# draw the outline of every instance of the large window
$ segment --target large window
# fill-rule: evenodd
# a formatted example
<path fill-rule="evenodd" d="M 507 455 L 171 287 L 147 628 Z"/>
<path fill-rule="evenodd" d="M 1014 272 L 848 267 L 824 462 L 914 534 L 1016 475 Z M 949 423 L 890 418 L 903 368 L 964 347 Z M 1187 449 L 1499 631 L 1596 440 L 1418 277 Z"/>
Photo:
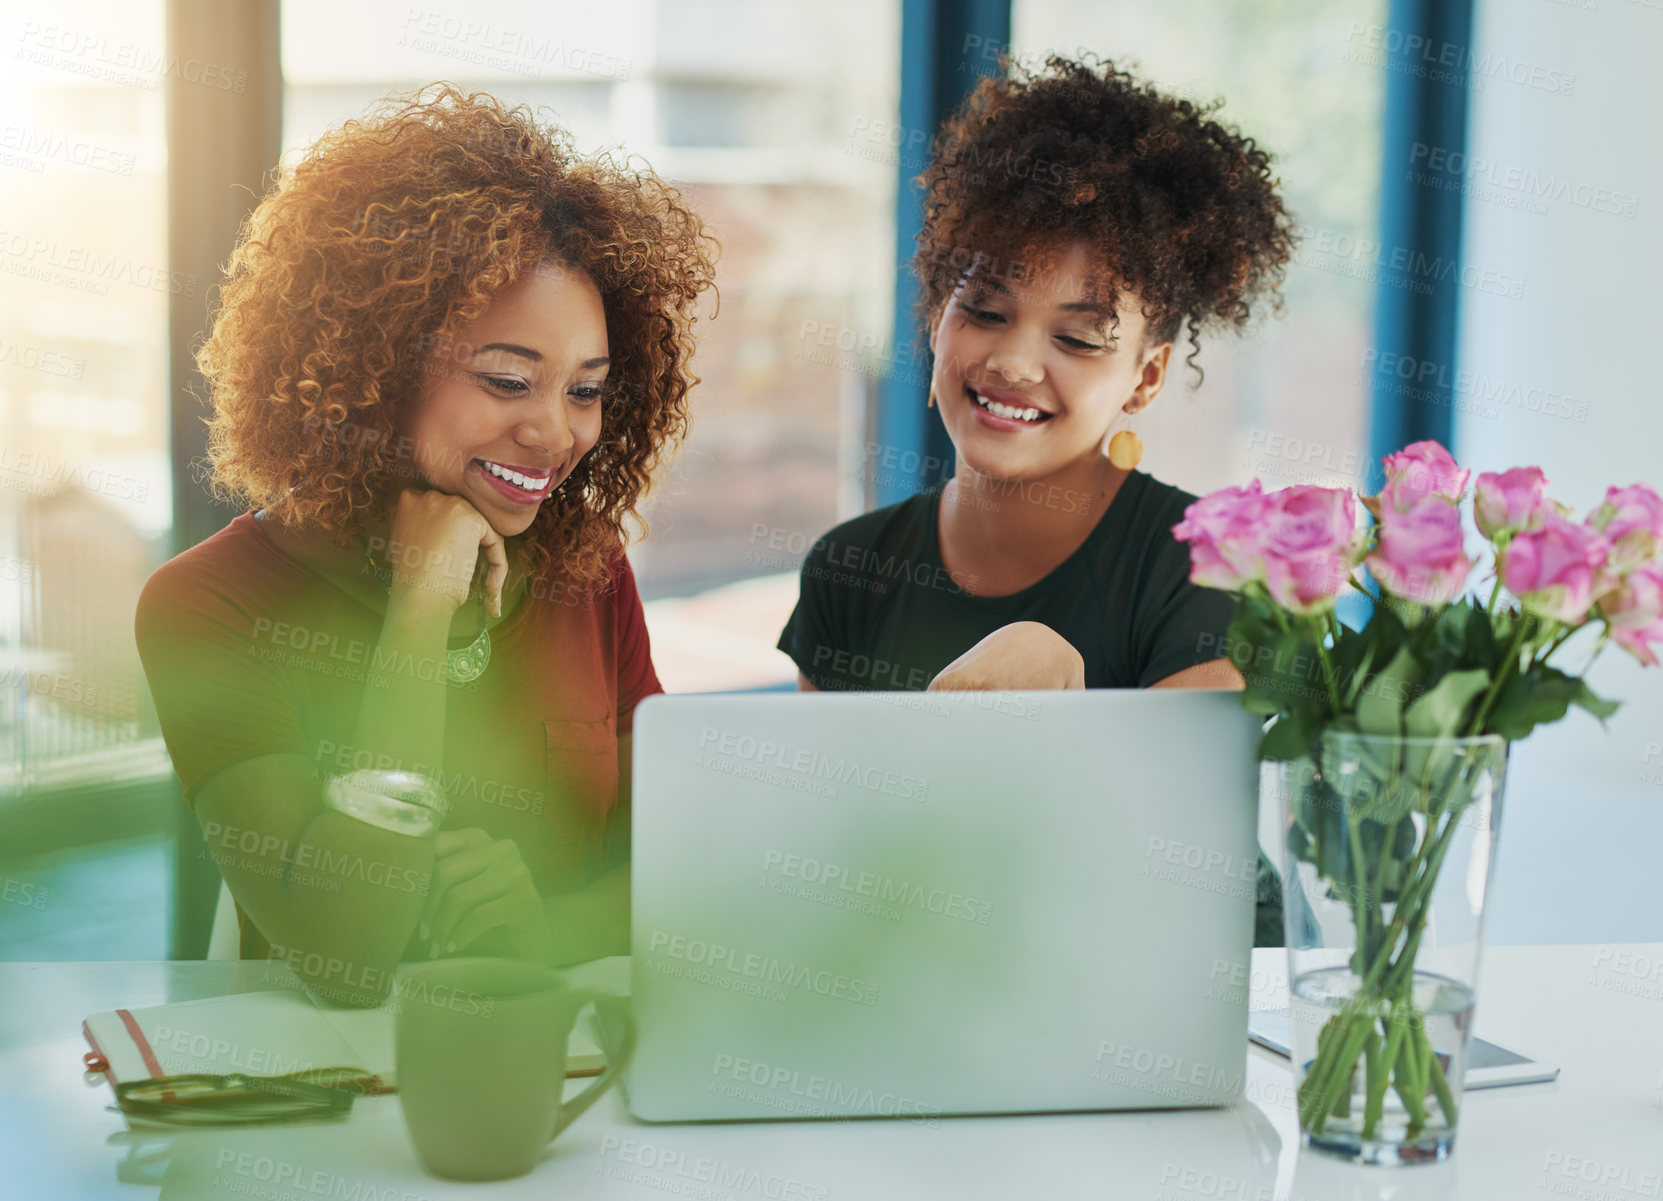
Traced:
<path fill-rule="evenodd" d="M 609 148 L 640 156 L 689 194 L 721 242 L 719 319 L 701 322 L 692 434 L 647 505 L 651 537 L 632 549 L 661 675 L 671 690 L 747 687 L 792 681 L 795 669 L 772 645 L 796 596 L 795 570 L 807 542 L 858 508 L 865 379 L 841 370 L 836 354 L 818 352 L 817 331 L 884 330 L 890 318 L 894 164 L 860 154 L 859 130 L 894 124 L 898 90 L 899 5 L 890 0 L 824 5 L 656 0 L 609 6 L 496 3 L 484 15 L 402 2 L 341 5 L 333 0 L 287 0 L 283 8 L 284 148 L 291 154 L 386 92 L 446 79 L 546 109 L 589 150 Z"/>
<path fill-rule="evenodd" d="M 1204 103 L 1222 98 L 1221 119 L 1238 126 L 1271 153 L 1301 237 L 1285 286 L 1286 315 L 1261 321 L 1245 338 L 1219 334 L 1203 342 L 1204 385 L 1197 390 L 1188 368 L 1170 374 L 1168 392 L 1136 423 L 1146 446 L 1145 469 L 1195 493 L 1260 477 L 1268 489 L 1296 483 L 1363 486 L 1366 465 L 1374 278 L 1377 265 L 1384 73 L 1379 45 L 1386 0 L 1280 0 L 1276 3 L 1195 0 L 1014 0 L 1012 54 L 1020 62 L 1037 64 L 1051 51 L 1098 54 L 1170 91 Z"/>
<path fill-rule="evenodd" d="M 19 959 L 155 958 L 167 953 L 169 845 L 166 828 L 170 773 L 131 634 L 137 596 L 149 573 L 167 556 L 172 522 L 168 437 L 168 311 L 175 294 L 201 295 L 209 283 L 169 269 L 164 97 L 170 78 L 161 0 L 81 0 L 8 6 L 0 22 L 0 285 L 0 949 Z"/>
<path fill-rule="evenodd" d="M 0 93 L 0 389 L 0 740 L 0 789 L 10 796 L 71 780 L 128 773 L 138 759 L 155 765 L 155 730 L 131 636 L 133 606 L 144 579 L 163 555 L 171 522 L 166 393 L 167 315 L 171 291 L 207 285 L 169 271 L 167 261 L 163 93 L 165 66 L 161 2 L 87 2 L 14 9 L 4 29 L 7 63 Z"/>
<path fill-rule="evenodd" d="M 897 172 L 922 168 L 930 132 L 899 128 L 900 0 L 816 4 L 747 0 L 620 0 L 616 4 L 499 0 L 478 8 L 404 0 L 285 0 L 281 8 L 282 146 L 288 156 L 385 95 L 446 79 L 539 108 L 571 130 L 582 148 L 640 156 L 691 197 L 720 241 L 719 302 L 700 324 L 692 434 L 645 507 L 652 535 L 633 549 L 661 676 L 672 691 L 787 685 L 796 671 L 772 644 L 796 596 L 796 567 L 818 534 L 864 507 L 875 377 L 891 350 Z M 166 89 L 217 85 L 169 58 L 163 0 L 25 0 L 0 19 L 8 63 L 0 87 L 0 649 L 0 901 L 46 897 L 44 907 L 0 904 L 0 945 L 30 958 L 161 955 L 166 938 L 167 856 L 162 803 L 151 805 L 147 841 L 86 852 L 85 844 L 138 833 L 131 797 L 110 783 L 171 779 L 132 640 L 133 609 L 144 580 L 172 549 L 169 340 L 201 333 L 168 329 L 170 302 L 181 295 L 200 305 L 217 280 L 172 269 L 168 247 Z M 1264 320 L 1249 338 L 1214 337 L 1203 352 L 1204 388 L 1180 369 L 1167 396 L 1139 422 L 1153 473 L 1197 492 L 1231 482 L 1357 482 L 1363 472 L 1378 189 L 1383 73 L 1376 42 L 1386 0 L 1288 0 L 1250 5 L 1221 0 L 1015 0 L 1011 52 L 1022 62 L 1089 48 L 1195 99 L 1224 98 L 1223 114 L 1271 149 L 1304 238 L 1286 286 L 1286 317 Z M 11 815 L 51 812 L 51 837 L 19 839 Z"/>

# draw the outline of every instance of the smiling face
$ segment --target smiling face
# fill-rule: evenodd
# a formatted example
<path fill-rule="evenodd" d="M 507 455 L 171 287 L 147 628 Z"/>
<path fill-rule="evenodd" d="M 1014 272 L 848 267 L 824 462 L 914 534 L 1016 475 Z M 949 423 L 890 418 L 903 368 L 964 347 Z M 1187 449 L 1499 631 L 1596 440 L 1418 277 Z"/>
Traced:
<path fill-rule="evenodd" d="M 1122 411 L 1135 412 L 1151 403 L 1163 384 L 1172 343 L 1151 344 L 1137 297 L 1121 291 L 1118 327 L 1110 334 L 1109 317 L 1092 291 L 1089 257 L 1084 244 L 1075 244 L 1029 281 L 974 277 L 962 285 L 945 306 L 930 340 L 936 363 L 932 380 L 945 425 L 957 452 L 960 469 L 1001 480 L 1040 480 L 1098 466 L 1106 436 Z"/>
<path fill-rule="evenodd" d="M 599 291 L 586 273 L 562 264 L 545 263 L 499 293 L 480 317 L 465 326 L 429 363 L 424 386 L 399 425 L 399 435 L 409 439 L 417 466 L 428 487 L 467 499 L 503 538 L 522 533 L 533 522 L 539 506 L 595 445 L 600 435 L 602 394 L 610 359 L 605 316 Z"/>

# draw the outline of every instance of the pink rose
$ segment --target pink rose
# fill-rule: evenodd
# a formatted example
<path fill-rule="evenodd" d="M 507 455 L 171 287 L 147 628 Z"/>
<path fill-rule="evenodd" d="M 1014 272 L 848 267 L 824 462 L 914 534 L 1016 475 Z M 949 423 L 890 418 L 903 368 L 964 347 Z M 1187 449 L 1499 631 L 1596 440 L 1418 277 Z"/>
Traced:
<path fill-rule="evenodd" d="M 1261 519 L 1268 502 L 1257 479 L 1245 488 L 1227 487 L 1200 498 L 1186 507 L 1184 520 L 1171 528 L 1175 540 L 1189 543 L 1192 565 L 1191 580 L 1200 585 L 1234 592 L 1262 578 L 1263 571 L 1260 553 Z"/>
<path fill-rule="evenodd" d="M 1396 596 L 1428 606 L 1447 603 L 1463 591 L 1473 561 L 1464 553 L 1464 535 L 1458 507 L 1442 493 L 1426 493 L 1404 510 L 1386 505 L 1379 514 L 1380 530 L 1377 546 L 1365 562 L 1384 590 Z"/>
<path fill-rule="evenodd" d="M 1534 516 L 1544 505 L 1547 479 L 1538 467 L 1520 467 L 1501 473 L 1481 473 L 1477 479 L 1474 500 L 1474 516 L 1479 531 L 1493 542 L 1526 529 Z"/>
<path fill-rule="evenodd" d="M 1609 570 L 1619 576 L 1656 557 L 1663 546 L 1663 498 L 1648 485 L 1638 484 L 1624 488 L 1609 487 L 1604 502 L 1589 515 L 1586 524 L 1603 535 L 1610 545 Z"/>
<path fill-rule="evenodd" d="M 1509 543 L 1502 564 L 1502 583 L 1532 612 L 1573 626 L 1584 621 L 1601 584 L 1608 557 L 1608 544 L 1601 534 L 1547 509 L 1540 510 L 1534 527 L 1515 535 Z"/>
<path fill-rule="evenodd" d="M 1600 600 L 1598 607 L 1617 644 L 1648 666 L 1659 666 L 1659 660 L 1651 644 L 1663 641 L 1663 564 L 1647 563 L 1632 570 L 1618 589 Z"/>
<path fill-rule="evenodd" d="M 1348 586 L 1355 563 L 1358 535 L 1356 524 L 1356 498 L 1350 490 L 1298 485 L 1270 494 L 1262 519 L 1261 542 L 1266 588 L 1277 603 L 1297 614 L 1310 615 L 1327 609 Z"/>
<path fill-rule="evenodd" d="M 1408 512 L 1423 496 L 1436 495 L 1451 501 L 1459 501 L 1464 494 L 1471 472 L 1460 469 L 1449 452 L 1436 441 L 1427 440 L 1414 443 L 1383 459 L 1386 481 L 1378 499 L 1401 512 Z"/>

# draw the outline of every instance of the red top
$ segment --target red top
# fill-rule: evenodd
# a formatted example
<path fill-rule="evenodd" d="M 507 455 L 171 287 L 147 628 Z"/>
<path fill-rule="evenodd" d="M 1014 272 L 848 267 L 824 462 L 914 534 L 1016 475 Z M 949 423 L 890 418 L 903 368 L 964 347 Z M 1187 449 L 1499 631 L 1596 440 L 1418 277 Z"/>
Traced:
<path fill-rule="evenodd" d="M 443 755 L 438 763 L 400 765 L 438 778 L 452 805 L 446 828 L 481 827 L 494 837 L 512 839 L 544 893 L 581 888 L 601 872 L 603 847 L 628 852 L 628 813 L 617 806 L 617 735 L 628 732 L 638 701 L 663 689 L 654 671 L 640 598 L 622 549 L 612 558 L 610 584 L 591 596 L 536 580 L 507 619 L 491 631 L 491 664 L 476 682 L 448 688 Z M 252 514 L 243 514 L 217 534 L 161 566 L 150 578 L 137 605 L 137 644 L 168 748 L 188 804 L 216 771 L 248 757 L 293 752 L 313 760 L 318 781 L 361 767 L 390 767 L 351 747 L 364 681 L 379 670 L 373 662 L 383 615 L 279 549 Z"/>

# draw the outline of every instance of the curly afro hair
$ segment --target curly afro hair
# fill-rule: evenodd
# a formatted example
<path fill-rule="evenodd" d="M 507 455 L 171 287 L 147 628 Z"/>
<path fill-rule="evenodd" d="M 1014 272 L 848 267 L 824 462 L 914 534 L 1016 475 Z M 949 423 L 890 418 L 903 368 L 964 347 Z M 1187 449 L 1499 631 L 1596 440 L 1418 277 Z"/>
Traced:
<path fill-rule="evenodd" d="M 916 315 L 927 333 L 954 292 L 974 273 L 1022 276 L 1043 268 L 1069 246 L 1084 241 L 1101 275 L 1096 300 L 1117 313 L 1122 289 L 1138 296 L 1153 341 L 1172 341 L 1187 324 L 1193 368 L 1203 325 L 1246 326 L 1255 301 L 1266 297 L 1279 312 L 1281 285 L 1293 246 L 1293 223 L 1277 190 L 1268 155 L 1240 132 L 1212 118 L 1220 102 L 1204 107 L 1167 95 L 1100 60 L 1081 62 L 1053 55 L 1042 74 L 1002 64 L 1002 76 L 984 78 L 938 132 L 929 166 L 917 180 L 926 188 L 924 221 L 913 266 L 921 285 Z"/>
<path fill-rule="evenodd" d="M 612 363 L 598 442 L 509 548 L 513 564 L 537 577 L 553 574 L 573 584 L 599 584 L 630 520 L 645 528 L 636 510 L 659 460 L 685 434 L 696 304 L 711 283 L 716 245 L 680 194 L 643 167 L 575 153 L 569 133 L 540 125 L 526 106 L 508 109 L 490 96 L 439 85 L 389 97 L 364 116 L 324 135 L 294 166 L 283 169 L 245 223 L 222 285 L 211 331 L 195 358 L 210 390 L 209 461 L 215 494 L 234 503 L 267 507 L 289 527 L 320 531 L 343 545 L 416 474 L 409 450 L 394 434 L 398 419 L 460 327 L 482 314 L 494 295 L 548 259 L 586 270 L 603 300 Z"/>

